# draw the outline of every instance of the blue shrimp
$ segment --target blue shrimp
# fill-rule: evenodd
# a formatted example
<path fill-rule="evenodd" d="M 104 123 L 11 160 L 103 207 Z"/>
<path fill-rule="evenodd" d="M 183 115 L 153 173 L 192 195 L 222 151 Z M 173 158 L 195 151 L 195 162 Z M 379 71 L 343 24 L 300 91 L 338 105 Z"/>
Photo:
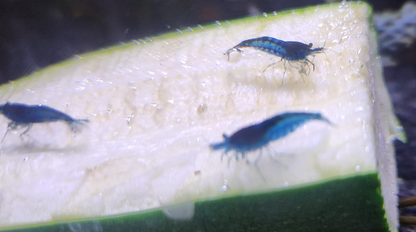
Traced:
<path fill-rule="evenodd" d="M 29 105 L 17 103 L 11 103 L 7 102 L 6 104 L 0 105 L 0 113 L 11 120 L 12 120 L 9 124 L 6 132 L 2 140 L 2 143 L 8 132 L 17 129 L 19 126 L 28 128 L 22 133 L 20 135 L 21 138 L 30 130 L 34 123 L 45 123 L 50 122 L 63 121 L 67 123 L 73 132 L 79 132 L 84 123 L 90 121 L 87 119 L 74 119 L 68 115 L 60 111 L 54 109 L 50 107 L 42 105 Z"/>
<path fill-rule="evenodd" d="M 220 143 L 211 144 L 210 147 L 215 150 L 221 149 L 225 149 L 224 155 L 231 150 L 236 150 L 236 159 L 238 160 L 240 153 L 243 159 L 245 158 L 246 152 L 259 149 L 273 141 L 281 138 L 296 130 L 299 127 L 311 120 L 319 120 L 333 125 L 329 120 L 324 117 L 319 113 L 302 113 L 294 112 L 292 113 L 286 113 L 275 116 L 260 123 L 242 129 L 229 136 L 223 134 L 224 141 Z M 256 164 L 260 157 L 258 157 L 255 162 Z"/>
<path fill-rule="evenodd" d="M 310 56 L 314 56 L 319 53 L 323 53 L 324 47 L 312 48 L 313 44 L 305 44 L 300 42 L 292 41 L 285 41 L 270 37 L 264 36 L 266 37 L 262 37 L 245 40 L 235 46 L 226 52 L 229 61 L 230 57 L 230 53 L 234 51 L 243 52 L 240 48 L 249 47 L 266 52 L 273 55 L 277 56 L 281 58 L 281 60 L 289 61 L 289 63 L 294 62 L 298 62 L 307 66 L 308 66 L 309 70 L 308 75 L 310 71 L 309 63 L 313 66 L 313 72 L 315 69 L 315 65 L 306 57 Z M 277 63 L 277 62 L 271 64 L 264 69 L 263 72 L 269 67 Z M 301 68 L 299 72 L 302 72 L 303 68 Z M 285 66 L 286 71 L 286 63 Z"/>

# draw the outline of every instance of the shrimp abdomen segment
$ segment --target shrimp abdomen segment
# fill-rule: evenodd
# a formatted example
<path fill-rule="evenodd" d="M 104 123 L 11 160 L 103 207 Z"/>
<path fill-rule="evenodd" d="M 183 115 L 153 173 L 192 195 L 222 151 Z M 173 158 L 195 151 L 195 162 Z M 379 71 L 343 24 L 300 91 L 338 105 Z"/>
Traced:
<path fill-rule="evenodd" d="M 267 120 L 262 123 L 270 124 L 266 136 L 265 134 L 265 139 L 269 141 L 273 141 L 281 138 L 289 134 L 294 131 L 299 127 L 311 120 L 318 120 L 332 124 L 329 120 L 325 118 L 319 113 L 286 113 L 274 117 Z"/>
<path fill-rule="evenodd" d="M 65 121 L 70 122 L 75 120 L 67 115 L 61 112 L 47 106 L 41 105 L 28 105 L 15 103 L 11 104 L 7 102 L 3 107 L 3 114 L 8 118 L 17 123 L 35 123 L 48 122 L 61 121 Z"/>
<path fill-rule="evenodd" d="M 284 45 L 284 41 L 271 37 L 270 37 L 264 36 L 266 37 L 262 37 L 246 40 L 243 41 L 234 47 L 233 48 L 251 47 L 257 50 L 260 50 L 276 56 L 282 57 L 284 56 L 286 52 L 283 46 Z"/>

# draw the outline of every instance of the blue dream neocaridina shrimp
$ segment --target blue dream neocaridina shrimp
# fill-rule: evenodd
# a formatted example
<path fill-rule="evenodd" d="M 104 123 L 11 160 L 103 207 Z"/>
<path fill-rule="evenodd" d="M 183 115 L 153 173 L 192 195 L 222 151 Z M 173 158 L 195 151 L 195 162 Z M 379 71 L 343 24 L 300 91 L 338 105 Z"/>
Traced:
<path fill-rule="evenodd" d="M 309 64 L 313 65 L 313 70 L 315 70 L 315 65 L 306 57 L 310 56 L 314 56 L 319 53 L 323 53 L 324 47 L 312 48 L 313 44 L 312 43 L 306 44 L 300 42 L 292 41 L 285 41 L 277 39 L 272 37 L 265 36 L 262 37 L 245 40 L 241 42 L 226 52 L 229 61 L 230 57 L 230 53 L 234 51 L 243 52 L 240 48 L 249 47 L 259 50 L 263 51 L 276 56 L 281 57 L 281 60 L 289 61 L 289 63 L 294 62 L 298 62 L 308 66 L 310 72 Z M 277 63 L 278 62 L 268 65 L 263 71 L 263 72 L 269 67 Z M 302 67 L 298 72 L 304 72 Z M 285 69 L 286 71 L 286 65 L 284 62 Z"/>
<path fill-rule="evenodd" d="M 236 158 L 238 161 L 239 154 L 241 154 L 243 159 L 245 158 L 246 152 L 259 149 L 273 141 L 281 138 L 296 130 L 299 127 L 311 120 L 319 120 L 333 125 L 329 120 L 324 117 L 319 113 L 289 112 L 291 113 L 286 113 L 275 116 L 260 123 L 242 129 L 229 136 L 223 134 L 224 141 L 220 143 L 210 144 L 211 148 L 215 150 L 221 149 L 225 149 L 224 155 L 231 150 L 236 150 Z M 260 157 L 258 157 L 255 162 L 256 164 Z"/>
<path fill-rule="evenodd" d="M 54 109 L 50 107 L 43 105 L 29 105 L 17 103 L 11 103 L 7 102 L 6 104 L 0 105 L 0 113 L 11 120 L 9 124 L 6 132 L 2 140 L 3 141 L 9 131 L 17 129 L 19 126 L 28 128 L 24 132 L 20 134 L 20 138 L 29 131 L 34 123 L 45 123 L 50 122 L 63 121 L 67 123 L 73 132 L 79 132 L 85 121 L 86 122 L 90 121 L 87 119 L 74 119 L 68 115 L 60 111 Z"/>

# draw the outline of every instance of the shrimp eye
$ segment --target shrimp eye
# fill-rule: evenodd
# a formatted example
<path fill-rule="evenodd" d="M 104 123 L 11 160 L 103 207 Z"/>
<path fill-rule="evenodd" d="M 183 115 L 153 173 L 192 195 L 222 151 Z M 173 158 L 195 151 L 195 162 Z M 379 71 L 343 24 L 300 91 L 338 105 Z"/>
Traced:
<path fill-rule="evenodd" d="M 313 43 L 311 43 L 307 46 L 309 46 L 310 49 L 313 45 Z"/>

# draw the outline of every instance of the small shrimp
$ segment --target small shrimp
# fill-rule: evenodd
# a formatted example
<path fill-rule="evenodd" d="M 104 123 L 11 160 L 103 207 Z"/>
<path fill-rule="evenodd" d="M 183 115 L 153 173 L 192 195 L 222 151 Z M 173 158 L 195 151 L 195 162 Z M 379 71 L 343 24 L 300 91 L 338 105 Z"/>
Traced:
<path fill-rule="evenodd" d="M 81 130 L 81 128 L 85 122 L 89 122 L 89 119 L 74 119 L 68 115 L 60 111 L 54 109 L 50 107 L 42 105 L 29 105 L 17 103 L 11 103 L 7 102 L 6 104 L 0 105 L 0 113 L 11 120 L 12 120 L 9 124 L 6 132 L 2 140 L 2 143 L 8 132 L 17 129 L 19 126 L 28 128 L 22 133 L 20 135 L 21 138 L 31 129 L 34 123 L 43 123 L 61 121 L 65 121 L 73 132 L 77 132 Z"/>
<path fill-rule="evenodd" d="M 329 120 L 324 117 L 319 113 L 305 113 L 294 112 L 290 113 L 286 113 L 275 116 L 260 123 L 242 129 L 229 136 L 223 134 L 224 142 L 209 145 L 212 149 L 216 150 L 225 148 L 225 152 L 223 156 L 230 150 L 236 150 L 236 161 L 241 153 L 243 159 L 245 158 L 246 152 L 259 149 L 273 141 L 281 138 L 296 130 L 299 127 L 311 120 L 319 120 L 333 125 Z M 256 159 L 255 163 L 257 163 L 261 155 Z"/>
<path fill-rule="evenodd" d="M 242 52 L 241 48 L 246 47 L 250 47 L 259 50 L 263 51 L 276 56 L 281 57 L 281 60 L 285 60 L 285 71 L 286 69 L 286 61 L 293 62 L 300 62 L 300 63 L 308 66 L 309 70 L 308 75 L 310 71 L 309 64 L 312 64 L 314 72 L 315 68 L 315 64 L 308 60 L 307 56 L 314 56 L 319 53 L 323 53 L 324 47 L 312 48 L 313 44 L 305 44 L 300 42 L 292 41 L 285 41 L 270 37 L 265 36 L 257 38 L 245 40 L 235 46 L 226 52 L 229 61 L 230 57 L 230 53 L 234 51 Z M 269 65 L 262 71 L 264 72 L 268 68 L 278 62 Z M 302 67 L 299 72 L 304 72 Z"/>

